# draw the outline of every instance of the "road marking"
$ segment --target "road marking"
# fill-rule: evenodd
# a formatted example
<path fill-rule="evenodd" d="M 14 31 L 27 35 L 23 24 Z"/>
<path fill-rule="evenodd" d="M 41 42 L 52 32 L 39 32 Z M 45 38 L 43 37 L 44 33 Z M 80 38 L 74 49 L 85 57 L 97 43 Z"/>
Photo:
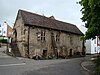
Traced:
<path fill-rule="evenodd" d="M 21 65 L 25 65 L 27 63 L 22 63 L 18 64 L 10 64 L 0 65 L 1 66 L 16 66 Z"/>

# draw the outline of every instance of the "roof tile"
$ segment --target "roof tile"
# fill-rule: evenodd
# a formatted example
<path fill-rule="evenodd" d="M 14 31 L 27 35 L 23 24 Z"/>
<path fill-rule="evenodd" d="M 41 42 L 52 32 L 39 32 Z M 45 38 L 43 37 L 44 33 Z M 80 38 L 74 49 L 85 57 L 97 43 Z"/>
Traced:
<path fill-rule="evenodd" d="M 43 16 L 33 13 L 27 11 L 21 10 L 18 11 L 20 12 L 25 25 L 31 25 L 43 27 L 48 28 L 54 29 L 62 31 L 66 31 L 72 33 L 80 35 L 84 35 L 83 34 L 75 25 L 68 23 L 67 23 L 53 19 L 52 19 L 48 17 Z"/>

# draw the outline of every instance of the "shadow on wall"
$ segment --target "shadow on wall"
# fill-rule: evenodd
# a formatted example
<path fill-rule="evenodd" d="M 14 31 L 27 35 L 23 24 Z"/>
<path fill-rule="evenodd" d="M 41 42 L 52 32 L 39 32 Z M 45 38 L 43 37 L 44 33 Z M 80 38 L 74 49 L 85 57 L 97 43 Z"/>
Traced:
<path fill-rule="evenodd" d="M 21 54 L 18 47 L 17 42 L 13 42 L 12 40 L 11 46 L 11 50 L 12 56 L 19 57 L 21 56 Z"/>
<path fill-rule="evenodd" d="M 11 39 L 11 50 L 12 56 L 18 57 L 16 56 L 20 57 L 21 55 L 21 54 L 18 47 L 17 36 L 17 32 L 15 28 L 13 30 L 13 37 Z"/>

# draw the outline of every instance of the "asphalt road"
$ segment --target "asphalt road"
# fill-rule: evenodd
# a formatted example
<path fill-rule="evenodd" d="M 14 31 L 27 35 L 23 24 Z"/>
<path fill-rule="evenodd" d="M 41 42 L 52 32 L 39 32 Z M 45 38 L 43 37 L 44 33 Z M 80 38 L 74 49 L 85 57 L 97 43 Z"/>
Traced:
<path fill-rule="evenodd" d="M 35 60 L 23 58 L 16 58 L 10 57 L 5 54 L 1 52 L 0 53 L 0 75 L 85 75 L 83 70 L 80 64 L 83 60 L 85 58 L 81 58 L 67 59 L 63 59 L 47 60 Z"/>
<path fill-rule="evenodd" d="M 64 62 L 52 64 L 44 68 L 41 68 L 37 70 L 30 71 L 26 71 L 26 75 L 84 75 L 84 72 L 82 71 L 84 71 L 80 65 L 80 64 L 82 60 L 82 58 L 78 58 L 76 59 L 69 59 L 64 61 Z M 56 59 L 55 61 L 57 61 Z"/>

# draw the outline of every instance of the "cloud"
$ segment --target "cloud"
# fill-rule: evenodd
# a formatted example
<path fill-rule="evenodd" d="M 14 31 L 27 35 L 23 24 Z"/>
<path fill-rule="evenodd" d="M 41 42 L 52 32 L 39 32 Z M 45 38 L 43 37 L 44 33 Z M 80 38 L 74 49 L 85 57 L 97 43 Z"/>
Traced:
<path fill-rule="evenodd" d="M 77 22 L 80 21 L 80 14 L 81 16 L 80 11 L 80 6 L 75 3 L 80 0 L 44 0 L 46 1 L 42 0 L 0 0 L 0 11 L 1 9 L 0 14 L 0 22 L 2 22 L 6 20 L 7 22 L 11 24 L 14 23 L 15 17 L 16 19 L 17 11 L 20 9 L 22 9 L 30 11 L 36 13 L 43 14 L 47 16 L 49 16 L 54 15 L 57 19 L 66 21 L 67 23 L 67 21 L 77 24 L 82 22 Z"/>

